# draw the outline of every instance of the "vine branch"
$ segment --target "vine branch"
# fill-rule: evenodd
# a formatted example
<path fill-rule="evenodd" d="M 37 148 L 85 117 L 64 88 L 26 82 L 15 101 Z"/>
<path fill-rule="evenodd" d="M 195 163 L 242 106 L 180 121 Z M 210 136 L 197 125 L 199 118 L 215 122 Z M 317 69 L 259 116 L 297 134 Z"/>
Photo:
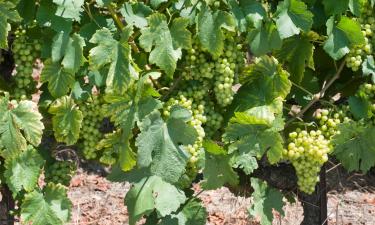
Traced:
<path fill-rule="evenodd" d="M 339 78 L 344 67 L 346 63 L 345 60 L 343 60 L 335 75 L 327 82 L 324 83 L 322 89 L 316 94 L 312 96 L 314 96 L 313 98 L 300 112 L 296 114 L 296 116 L 287 121 L 286 124 L 287 125 L 294 121 L 295 119 L 300 118 L 305 114 L 307 110 L 311 107 L 323 97 L 325 93 L 332 84 Z"/>

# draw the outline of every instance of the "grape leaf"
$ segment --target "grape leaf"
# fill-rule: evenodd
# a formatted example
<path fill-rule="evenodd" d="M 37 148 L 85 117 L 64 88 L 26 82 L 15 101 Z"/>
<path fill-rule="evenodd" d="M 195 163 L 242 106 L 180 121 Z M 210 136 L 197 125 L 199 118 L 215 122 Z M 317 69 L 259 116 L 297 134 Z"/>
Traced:
<path fill-rule="evenodd" d="M 42 117 L 40 113 L 36 109 L 37 107 L 35 103 L 31 101 L 22 100 L 16 105 L 9 102 L 9 95 L 4 97 L 0 97 L 0 135 L 2 144 L 6 149 L 10 153 L 18 152 L 26 149 L 28 142 L 34 146 L 38 146 L 40 144 L 44 126 L 41 121 Z"/>
<path fill-rule="evenodd" d="M 68 43 L 63 60 L 62 59 L 62 64 L 65 70 L 75 73 L 78 72 L 78 71 L 85 61 L 85 57 L 83 55 L 83 48 L 85 45 L 84 39 L 80 36 L 77 34 L 73 34 Z"/>
<path fill-rule="evenodd" d="M 157 224 L 160 225 L 204 225 L 206 224 L 207 212 L 200 200 L 196 198 L 192 198 L 187 201 L 183 207 L 183 208 L 177 215 L 173 214 L 162 219 L 160 223 Z"/>
<path fill-rule="evenodd" d="M 112 92 L 116 90 L 120 92 L 124 92 L 128 86 L 132 78 L 137 78 L 138 76 L 137 72 L 131 63 L 131 50 L 129 45 L 127 41 L 132 31 L 129 27 L 123 30 L 122 38 L 120 42 L 116 41 L 112 36 L 111 32 L 107 28 L 103 28 L 95 33 L 91 39 L 90 42 L 98 45 L 90 50 L 89 59 L 90 65 L 93 70 L 97 70 L 108 64 L 110 64 L 106 82 L 107 86 L 106 87 L 106 92 Z"/>
<path fill-rule="evenodd" d="M 156 9 L 160 6 L 159 5 L 163 3 L 163 2 L 167 2 L 169 0 L 151 0 L 150 2 L 153 8 Z"/>
<path fill-rule="evenodd" d="M 181 48 L 189 49 L 191 46 L 191 33 L 185 28 L 189 25 L 189 20 L 185 18 L 180 18 L 174 19 L 171 29 L 169 29 L 166 16 L 159 13 L 155 13 L 148 17 L 148 23 L 149 27 L 141 30 L 141 35 L 139 39 L 140 45 L 146 52 L 150 52 L 149 60 L 151 64 L 155 64 L 165 71 L 168 75 L 172 77 L 175 70 L 177 61 L 181 58 Z M 151 48 L 154 46 L 154 49 Z"/>
<path fill-rule="evenodd" d="M 79 22 L 80 20 L 80 15 L 83 10 L 83 8 L 84 0 L 53 0 L 54 3 L 58 6 L 55 14 L 58 16 L 65 18 L 72 19 Z"/>
<path fill-rule="evenodd" d="M 25 23 L 29 23 L 33 21 L 36 12 L 36 8 L 37 4 L 36 5 L 36 0 L 20 0 L 17 6 L 17 10 L 20 15 L 22 15 L 23 20 Z"/>
<path fill-rule="evenodd" d="M 285 70 L 284 72 L 279 64 L 271 57 L 267 56 L 263 56 L 257 63 L 253 64 L 244 71 L 244 79 L 247 80 L 240 88 L 234 97 L 232 104 L 230 107 L 230 111 L 244 111 L 248 109 L 252 108 L 256 106 L 269 105 L 277 98 L 281 98 L 284 99 L 289 93 L 292 85 L 289 79 L 288 80 L 289 75 Z"/>
<path fill-rule="evenodd" d="M 245 32 L 247 30 L 248 26 L 252 25 L 255 27 L 259 27 L 263 19 L 267 16 L 266 12 L 261 3 L 258 2 L 254 0 L 241 0 L 238 2 L 234 0 L 229 0 L 228 2 L 232 13 L 234 16 L 236 20 L 237 26 L 241 32 Z"/>
<path fill-rule="evenodd" d="M 341 58 L 348 53 L 349 53 L 350 49 L 353 45 L 359 45 L 364 43 L 364 37 L 361 31 L 361 28 L 358 22 L 344 16 L 340 20 L 336 25 L 335 18 L 333 16 L 326 22 L 328 38 L 324 44 L 323 48 L 333 59 L 337 60 Z"/>
<path fill-rule="evenodd" d="M 349 8 L 350 10 L 353 14 L 354 15 L 358 17 L 362 16 L 361 15 L 361 13 L 362 9 L 367 1 L 368 0 L 349 0 Z"/>
<path fill-rule="evenodd" d="M 43 27 L 49 27 L 58 33 L 63 32 L 64 32 L 66 36 L 69 36 L 69 34 L 72 30 L 72 26 L 73 22 L 71 19 L 68 19 L 55 15 L 56 9 L 57 11 L 57 5 L 56 5 L 51 1 L 53 0 L 44 0 L 39 2 L 39 5 L 36 16 L 36 19 L 39 25 Z"/>
<path fill-rule="evenodd" d="M 363 98 L 355 96 L 350 96 L 348 100 L 350 110 L 354 117 L 358 120 L 363 119 L 363 118 L 366 119 L 370 118 L 373 115 L 372 110 L 372 103 L 367 100 Z"/>
<path fill-rule="evenodd" d="M 141 181 L 134 184 L 127 194 L 125 198 L 125 203 L 127 206 L 129 213 L 129 225 L 135 225 L 138 220 L 144 215 L 148 215 L 155 210 L 159 215 L 164 216 L 176 211 L 182 203 L 184 203 L 186 199 L 184 192 L 178 189 L 174 186 L 164 181 L 160 177 L 156 176 L 149 177 L 144 177 Z"/>
<path fill-rule="evenodd" d="M 290 74 L 291 74 L 290 79 L 299 85 L 303 79 L 304 74 L 306 66 L 314 70 L 314 60 L 313 62 L 314 45 L 310 42 L 310 38 L 303 36 L 295 36 L 284 40 L 281 50 L 276 52 L 276 57 L 282 61 L 287 61 Z"/>
<path fill-rule="evenodd" d="M 258 165 L 256 157 L 254 157 L 251 153 L 239 152 L 234 152 L 234 153 L 232 156 L 230 163 L 231 163 L 233 168 L 238 168 L 242 169 L 245 173 L 245 174 L 250 175 L 254 170 L 258 168 Z"/>
<path fill-rule="evenodd" d="M 67 96 L 65 96 L 56 100 L 50 107 L 48 111 L 50 113 L 53 115 L 52 122 L 54 133 L 56 140 L 60 142 L 64 142 L 68 145 L 72 145 L 76 143 L 79 137 L 79 134 L 83 119 L 82 112 L 78 108 L 73 99 Z"/>
<path fill-rule="evenodd" d="M 251 185 L 255 191 L 252 194 L 253 200 L 253 204 L 248 210 L 251 216 L 258 217 L 261 219 L 261 225 L 272 225 L 273 217 L 273 210 L 277 211 L 282 215 L 284 215 L 284 212 L 282 208 L 284 206 L 283 197 L 282 193 L 276 189 L 268 186 L 267 183 L 255 178 L 251 178 Z"/>
<path fill-rule="evenodd" d="M 152 9 L 148 6 L 141 2 L 138 2 L 134 4 L 125 3 L 123 7 L 122 7 L 120 11 L 121 13 L 124 17 L 127 24 L 131 24 L 136 27 L 141 28 L 141 29 L 149 25 L 148 24 L 146 17 L 147 17 L 152 14 Z"/>
<path fill-rule="evenodd" d="M 349 172 L 355 170 L 359 170 L 365 173 L 372 167 L 375 165 L 375 127 L 371 125 L 365 125 L 358 122 L 352 121 L 338 125 L 338 130 L 341 133 L 334 136 L 332 142 L 334 146 L 334 150 L 333 153 L 336 157 Z"/>
<path fill-rule="evenodd" d="M 197 22 L 197 31 L 200 42 L 204 48 L 214 56 L 218 56 L 222 54 L 224 47 L 224 35 L 221 29 L 224 25 L 230 27 L 235 26 L 235 22 L 232 16 L 226 12 L 219 10 L 212 12 L 208 6 L 202 4 L 201 10 L 196 18 Z"/>
<path fill-rule="evenodd" d="M 371 75 L 373 83 L 375 83 L 375 68 L 374 57 L 372 55 L 368 55 L 367 57 L 362 64 L 362 71 L 365 76 L 370 75 Z"/>
<path fill-rule="evenodd" d="M 121 168 L 125 171 L 132 169 L 135 165 L 135 155 L 128 142 L 128 141 L 133 135 L 132 131 L 134 127 L 136 122 L 140 122 L 147 116 L 155 110 L 161 108 L 161 102 L 153 98 L 144 91 L 148 88 L 144 87 L 147 80 L 150 74 L 147 74 L 139 79 L 137 83 L 137 90 L 133 93 L 128 93 L 128 95 L 121 95 L 113 94 L 105 96 L 105 100 L 109 103 L 111 103 L 107 106 L 106 110 L 114 123 L 122 128 L 121 134 L 121 138 L 115 140 L 120 141 L 117 146 L 114 144 L 114 140 L 112 140 L 112 147 L 118 147 L 117 151 L 119 154 L 119 161 Z"/>
<path fill-rule="evenodd" d="M 64 56 L 69 44 L 70 40 L 70 39 L 69 35 L 70 31 L 59 31 L 54 37 L 52 41 L 52 45 L 51 58 L 52 62 L 56 63 L 60 61 Z"/>
<path fill-rule="evenodd" d="M 256 56 L 260 56 L 270 52 L 275 49 L 279 49 L 282 45 L 282 41 L 279 33 L 272 21 L 268 21 L 260 24 L 257 28 L 253 29 L 248 32 L 247 40 L 249 43 L 251 52 Z"/>
<path fill-rule="evenodd" d="M 41 169 L 44 163 L 43 158 L 38 154 L 36 150 L 30 147 L 25 151 L 12 157 L 6 159 L 5 164 L 6 169 L 4 173 L 4 177 L 9 188 L 13 193 L 14 196 L 18 194 L 22 189 L 26 190 L 28 192 L 33 191 L 37 184 Z"/>
<path fill-rule="evenodd" d="M 326 1 L 322 1 L 323 6 L 324 4 L 324 9 L 327 15 L 335 15 L 345 13 L 348 8 L 349 4 L 349 0 L 341 0 L 339 4 L 338 3 L 337 1 L 333 0 L 324 0 Z"/>
<path fill-rule="evenodd" d="M 281 136 L 277 131 L 270 129 L 270 125 L 267 126 L 255 120 L 246 120 L 240 118 L 245 117 L 248 112 L 238 112 L 231 120 L 226 130 L 224 137 L 224 141 L 231 143 L 230 148 L 230 153 L 236 152 L 240 155 L 250 154 L 250 155 L 258 158 L 259 160 L 266 152 L 269 162 L 273 164 L 278 162 L 282 158 L 283 144 L 283 140 Z"/>
<path fill-rule="evenodd" d="M 21 18 L 16 10 L 13 9 L 17 6 L 11 2 L 7 1 L 0 1 L 0 49 L 4 49 L 8 47 L 8 32 L 10 29 L 10 27 L 8 23 L 8 20 L 15 22 L 17 22 L 21 20 Z"/>
<path fill-rule="evenodd" d="M 30 193 L 26 194 L 21 206 L 21 220 L 27 223 L 32 222 L 33 225 L 47 225 L 45 224 L 62 225 L 68 223 L 70 218 L 71 208 L 72 204 L 67 196 L 67 190 L 61 185 L 57 185 L 50 183 L 44 189 L 44 193 L 40 193 L 39 191 L 34 191 Z"/>
<path fill-rule="evenodd" d="M 162 177 L 166 182 L 174 183 L 178 181 L 178 180 L 184 172 L 188 157 L 187 153 L 183 149 L 181 145 L 195 144 L 194 143 L 197 137 L 197 131 L 191 126 L 186 124 L 187 121 L 191 119 L 191 114 L 185 109 L 174 105 L 171 110 L 170 116 L 165 123 L 160 115 L 159 111 L 153 112 L 143 120 L 140 128 L 141 132 L 136 140 L 136 145 L 138 148 L 138 158 L 137 165 L 140 167 L 150 167 L 153 174 Z"/>
<path fill-rule="evenodd" d="M 229 184 L 234 186 L 238 184 L 238 176 L 233 170 L 229 162 L 230 156 L 220 147 L 216 144 L 211 144 L 209 145 L 205 144 L 205 165 L 203 171 L 203 175 L 204 179 L 202 183 L 202 187 L 207 190 L 212 190 L 221 187 L 225 184 Z"/>
<path fill-rule="evenodd" d="M 75 78 L 74 73 L 67 71 L 63 68 L 61 67 L 60 63 L 54 63 L 49 59 L 44 62 L 44 67 L 42 71 L 41 76 L 40 78 L 42 83 L 48 82 L 48 89 L 53 97 L 57 98 L 63 96 L 67 94 L 71 88 L 73 88 L 75 82 Z"/>
<path fill-rule="evenodd" d="M 304 2 L 297 0 L 285 0 L 280 2 L 277 8 L 275 15 L 275 19 L 278 30 L 282 39 L 287 38 L 300 33 L 302 31 L 306 32 L 309 31 L 313 23 L 313 14 L 308 10 L 306 5 Z"/>

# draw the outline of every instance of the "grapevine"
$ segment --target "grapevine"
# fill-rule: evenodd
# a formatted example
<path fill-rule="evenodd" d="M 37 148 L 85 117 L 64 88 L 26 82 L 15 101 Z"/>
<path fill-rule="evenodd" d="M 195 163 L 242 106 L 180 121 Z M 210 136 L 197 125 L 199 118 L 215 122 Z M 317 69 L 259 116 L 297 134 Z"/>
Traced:
<path fill-rule="evenodd" d="M 45 174 L 45 181 L 48 182 L 52 182 L 57 184 L 61 184 L 67 186 L 69 186 L 70 181 L 73 176 L 74 176 L 76 168 L 76 166 L 73 162 L 65 161 L 57 161 L 54 163 L 46 169 Z"/>

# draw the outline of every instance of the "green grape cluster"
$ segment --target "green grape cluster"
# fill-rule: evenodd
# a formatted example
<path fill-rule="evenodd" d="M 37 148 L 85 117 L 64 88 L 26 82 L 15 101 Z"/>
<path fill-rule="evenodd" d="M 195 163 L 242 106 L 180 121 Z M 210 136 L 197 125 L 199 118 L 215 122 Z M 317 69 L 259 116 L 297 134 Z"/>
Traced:
<path fill-rule="evenodd" d="M 207 119 L 207 120 L 204 126 L 205 131 L 207 135 L 207 136 L 211 136 L 220 128 L 223 121 L 223 117 L 220 112 L 215 111 L 214 102 L 210 101 L 205 101 L 207 102 L 205 106 L 205 115 Z"/>
<path fill-rule="evenodd" d="M 346 58 L 346 65 L 354 71 L 357 71 L 360 67 L 363 61 L 367 56 L 372 54 L 373 50 L 373 46 L 375 45 L 375 33 L 374 35 L 375 29 L 375 13 L 371 6 L 367 4 L 364 8 L 366 8 L 365 9 L 361 16 L 362 17 L 357 20 L 361 23 L 362 32 L 365 38 L 365 43 L 361 45 L 354 46 L 350 51 Z"/>
<path fill-rule="evenodd" d="M 375 123 L 375 86 L 374 84 L 366 83 L 367 84 L 362 84 L 356 94 L 356 96 L 357 96 L 364 99 L 370 103 L 371 105 L 371 109 L 372 113 L 373 113 L 371 117 L 373 118 L 373 123 Z"/>
<path fill-rule="evenodd" d="M 298 129 L 294 132 L 289 133 L 289 141 L 287 149 L 284 149 L 283 154 L 284 158 L 288 159 L 292 164 L 295 168 L 298 179 L 297 183 L 300 190 L 308 194 L 314 193 L 316 183 L 319 182 L 319 174 L 321 167 L 328 159 L 328 154 L 331 152 L 332 148 L 329 140 L 325 138 L 325 137 L 320 130 L 311 130 L 310 132 L 303 130 Z"/>
<path fill-rule="evenodd" d="M 81 131 L 80 130 L 81 135 L 83 154 L 86 159 L 93 159 L 97 158 L 97 151 L 96 147 L 98 142 L 102 139 L 103 135 L 100 131 L 100 128 L 104 117 L 103 100 L 97 96 L 93 96 L 92 101 L 79 106 L 83 114 L 83 121 Z"/>
<path fill-rule="evenodd" d="M 36 83 L 32 76 L 33 72 L 34 64 L 37 57 L 40 55 L 41 45 L 38 40 L 30 41 L 26 34 L 26 30 L 18 30 L 15 32 L 16 38 L 13 43 L 12 50 L 16 66 L 16 72 L 15 77 L 16 87 L 14 90 L 14 97 L 17 99 L 23 99 L 28 97 L 27 95 L 32 93 L 36 88 Z"/>
<path fill-rule="evenodd" d="M 345 107 L 344 108 L 336 112 L 333 110 L 323 109 L 316 113 L 315 118 L 316 119 L 318 120 L 319 128 L 322 133 L 327 139 L 331 139 L 334 135 L 340 133 L 337 129 L 337 125 L 341 124 L 340 123 L 349 121 L 351 119 L 347 116 L 349 108 Z"/>
<path fill-rule="evenodd" d="M 234 36 L 226 35 L 224 51 L 222 55 L 215 60 L 215 74 L 214 79 L 215 77 L 214 90 L 216 99 L 218 104 L 222 106 L 226 106 L 232 103 L 234 92 L 232 88 L 234 81 L 236 71 L 238 67 L 242 67 L 244 63 L 244 55 L 242 51 L 242 45 L 238 45 Z"/>
<path fill-rule="evenodd" d="M 76 166 L 75 163 L 68 161 L 56 161 L 55 163 L 50 166 L 47 167 L 45 171 L 45 180 L 48 184 L 48 182 L 58 183 L 67 186 L 69 186 L 71 179 L 74 175 L 76 170 Z"/>
<path fill-rule="evenodd" d="M 190 153 L 190 157 L 188 166 L 188 170 L 192 173 L 196 172 L 197 170 L 196 164 L 198 160 L 199 156 L 202 152 L 203 139 L 205 136 L 205 132 L 202 126 L 207 120 L 204 114 L 204 104 L 198 104 L 194 102 L 192 98 L 187 98 L 183 95 L 179 95 L 178 97 L 174 98 L 170 98 L 165 107 L 163 114 L 168 117 L 170 113 L 172 106 L 177 105 L 181 106 L 189 110 L 192 114 L 192 118 L 188 123 L 195 128 L 198 134 L 198 137 L 196 141 L 193 145 L 188 145 L 184 148 Z"/>

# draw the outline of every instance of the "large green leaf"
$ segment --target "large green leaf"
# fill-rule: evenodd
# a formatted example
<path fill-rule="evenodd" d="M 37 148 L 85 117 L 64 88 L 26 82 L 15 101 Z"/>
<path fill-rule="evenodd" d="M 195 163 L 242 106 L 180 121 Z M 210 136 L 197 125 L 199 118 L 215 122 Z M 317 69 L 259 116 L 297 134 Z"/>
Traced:
<path fill-rule="evenodd" d="M 283 61 L 287 61 L 289 70 L 291 76 L 290 79 L 296 83 L 300 83 L 303 79 L 306 67 L 309 67 L 310 69 L 314 69 L 313 52 L 314 54 L 314 46 L 311 42 L 310 38 L 303 36 L 295 36 L 284 40 L 281 50 L 276 53 L 277 58 Z"/>
<path fill-rule="evenodd" d="M 191 119 L 191 114 L 186 109 L 176 106 L 171 109 L 171 114 L 165 123 L 160 115 L 159 111 L 153 112 L 143 120 L 140 128 L 141 132 L 136 141 L 136 145 L 138 148 L 138 158 L 137 165 L 140 167 L 150 167 L 152 173 L 161 177 L 167 182 L 174 183 L 178 181 L 178 180 L 185 171 L 185 167 L 188 159 L 188 155 L 182 147 L 182 145 L 194 144 L 197 137 L 197 133 L 195 129 L 186 123 Z"/>
<path fill-rule="evenodd" d="M 84 9 L 83 8 L 84 0 L 53 0 L 54 3 L 58 6 L 55 14 L 58 16 L 69 19 L 73 19 L 77 21 L 80 21 L 80 17 L 81 13 Z"/>
<path fill-rule="evenodd" d="M 61 63 L 54 63 L 50 60 L 48 60 L 44 62 L 44 67 L 42 71 L 40 79 L 41 79 L 41 82 L 48 82 L 48 89 L 52 95 L 53 97 L 57 98 L 63 96 L 67 94 L 71 88 L 73 88 L 75 82 L 75 78 L 74 73 L 72 73 L 64 69 L 60 64 Z"/>
<path fill-rule="evenodd" d="M 165 15 L 159 13 L 155 13 L 148 17 L 148 27 L 141 30 L 141 35 L 139 39 L 141 47 L 146 51 L 150 53 L 149 59 L 150 63 L 155 64 L 165 71 L 167 75 L 172 76 L 176 68 L 177 61 L 181 58 L 181 48 L 189 49 L 191 46 L 191 33 L 185 28 L 189 25 L 189 20 L 184 18 L 180 18 L 174 19 L 171 28 L 168 27 L 167 19 Z"/>
<path fill-rule="evenodd" d="M 350 49 L 353 45 L 359 45 L 364 43 L 364 37 L 361 31 L 360 24 L 356 21 L 347 17 L 343 16 L 337 24 L 333 15 L 327 22 L 327 30 L 328 38 L 325 43 L 323 48 L 333 59 L 337 60 L 341 58 L 348 53 L 349 53 Z"/>
<path fill-rule="evenodd" d="M 361 122 L 353 122 L 343 123 L 338 126 L 338 130 L 341 133 L 334 136 L 332 142 L 334 146 L 334 151 L 333 153 L 336 157 L 348 171 L 360 170 L 365 173 L 372 167 L 375 165 L 375 127 L 371 125 L 362 124 Z"/>
<path fill-rule="evenodd" d="M 11 153 L 18 152 L 26 149 L 27 145 L 27 142 L 35 146 L 39 145 L 41 141 L 42 133 L 44 126 L 41 121 L 42 117 L 40 113 L 36 109 L 37 107 L 35 103 L 31 101 L 22 100 L 17 105 L 9 101 L 9 95 L 4 97 L 0 97 L 0 134 L 2 145 Z"/>
<path fill-rule="evenodd" d="M 273 50 L 278 49 L 282 46 L 282 41 L 280 37 L 280 35 L 276 27 L 272 21 L 268 21 L 264 23 L 260 23 L 258 27 L 253 29 L 249 31 L 247 38 L 247 39 L 249 43 L 251 52 L 256 56 L 260 56 L 270 52 Z"/>
<path fill-rule="evenodd" d="M 0 1 L 0 49 L 4 49 L 8 47 L 8 32 L 10 28 L 9 23 L 8 25 L 8 20 L 15 22 L 17 22 L 21 20 L 21 18 L 18 13 L 15 9 L 16 5 L 9 1 Z"/>
<path fill-rule="evenodd" d="M 155 210 L 161 216 L 165 216 L 170 214 L 178 209 L 181 204 L 185 202 L 186 198 L 183 191 L 178 189 L 174 186 L 164 181 L 160 177 L 156 176 L 152 176 L 143 178 L 140 182 L 138 182 L 130 189 L 125 198 L 125 203 L 127 206 L 129 213 L 129 225 L 135 225 L 137 221 L 145 215 L 148 215 Z"/>
<path fill-rule="evenodd" d="M 8 186 L 13 193 L 13 195 L 17 195 L 22 189 L 26 190 L 28 192 L 33 191 L 37 184 L 40 173 L 44 162 L 41 156 L 37 152 L 34 148 L 28 148 L 27 150 L 10 158 L 6 159 L 5 164 L 6 169 L 4 173 L 5 178 Z"/>
<path fill-rule="evenodd" d="M 204 147 L 206 151 L 205 154 L 205 165 L 203 170 L 203 174 L 204 180 L 202 183 L 202 187 L 207 190 L 214 189 L 221 187 L 225 184 L 233 185 L 234 186 L 238 184 L 238 176 L 233 170 L 229 162 L 230 161 L 230 157 L 221 147 L 216 144 L 210 143 L 212 144 L 205 144 Z"/>
<path fill-rule="evenodd" d="M 322 1 L 322 3 L 324 5 L 324 9 L 327 15 L 331 15 L 340 14 L 344 13 L 348 8 L 349 4 L 349 0 L 340 0 L 340 2 L 338 2 L 334 0 L 326 0 Z"/>
<path fill-rule="evenodd" d="M 283 197 L 282 193 L 276 189 L 268 186 L 265 182 L 255 178 L 251 178 L 251 185 L 255 191 L 252 194 L 253 200 L 253 204 L 248 210 L 251 216 L 260 218 L 261 222 L 261 225 L 272 225 L 273 217 L 273 209 L 284 215 L 284 212 L 282 208 L 284 206 Z"/>
<path fill-rule="evenodd" d="M 21 208 L 21 220 L 27 223 L 31 223 L 31 221 L 33 225 L 45 225 L 49 224 L 58 225 L 62 225 L 68 223 L 70 218 L 71 208 L 71 203 L 67 196 L 67 190 L 61 185 L 57 185 L 50 183 L 44 189 L 43 193 L 36 190 L 30 193 L 26 194 L 22 203 Z"/>
<path fill-rule="evenodd" d="M 276 25 L 282 39 L 287 38 L 300 33 L 302 31 L 306 32 L 309 31 L 313 23 L 313 14 L 308 10 L 306 5 L 303 1 L 297 0 L 285 0 L 280 2 L 277 9 L 275 16 Z"/>
<path fill-rule="evenodd" d="M 76 143 L 79 138 L 79 134 L 83 119 L 82 111 L 80 111 L 72 98 L 67 96 L 65 96 L 56 100 L 50 107 L 48 111 L 50 113 L 53 115 L 52 119 L 52 123 L 55 137 L 58 142 L 64 142 L 68 145 L 72 145 Z"/>
<path fill-rule="evenodd" d="M 224 35 L 222 30 L 223 26 L 235 26 L 235 22 L 232 16 L 226 12 L 219 10 L 212 12 L 208 6 L 203 5 L 199 14 L 197 18 L 196 17 L 197 23 L 197 29 L 198 35 L 200 42 L 204 48 L 214 56 L 218 56 L 222 54 L 224 47 Z"/>
<path fill-rule="evenodd" d="M 115 90 L 120 92 L 124 92 L 130 83 L 131 80 L 138 77 L 138 73 L 132 65 L 131 60 L 131 49 L 127 41 L 128 38 L 132 31 L 130 28 L 126 28 L 123 32 L 121 41 L 118 41 L 113 38 L 111 32 L 107 28 L 103 28 L 95 33 L 91 39 L 90 42 L 98 45 L 90 50 L 89 59 L 90 65 L 93 70 L 98 70 L 104 66 L 109 64 L 109 69 L 106 82 L 107 86 L 107 92 L 112 92 Z"/>

